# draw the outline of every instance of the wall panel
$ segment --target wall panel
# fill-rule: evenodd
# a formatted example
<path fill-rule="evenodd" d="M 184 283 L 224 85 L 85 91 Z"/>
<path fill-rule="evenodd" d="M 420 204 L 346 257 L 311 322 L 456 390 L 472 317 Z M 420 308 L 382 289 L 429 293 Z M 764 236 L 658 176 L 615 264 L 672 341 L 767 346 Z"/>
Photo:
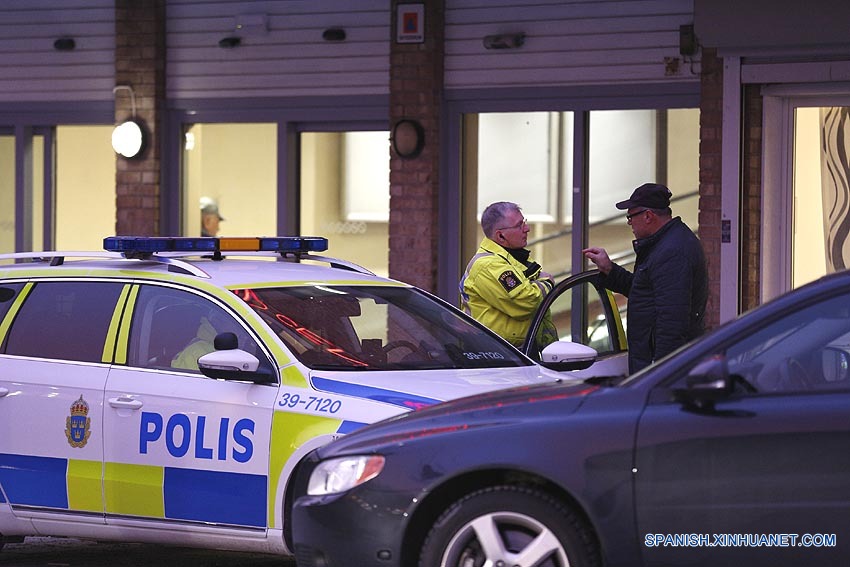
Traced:
<path fill-rule="evenodd" d="M 699 69 L 682 60 L 679 50 L 679 26 L 693 23 L 693 0 L 447 0 L 446 27 L 445 83 L 447 89 L 462 89 L 538 85 L 553 86 L 666 82 L 697 82 Z M 483 38 L 488 35 L 519 33 L 525 33 L 525 44 L 517 49 L 484 49 Z M 664 58 L 679 58 L 679 66 L 672 70 Z"/>
<path fill-rule="evenodd" d="M 388 0 L 322 0 L 257 1 L 167 0 L 167 96 L 172 99 L 385 94 L 389 93 L 389 61 L 390 9 Z M 339 43 L 322 39 L 323 31 L 333 27 L 344 28 L 347 38 Z M 241 45 L 230 49 L 219 47 L 219 40 L 229 36 L 241 37 Z"/>
<path fill-rule="evenodd" d="M 112 100 L 115 80 L 114 4 L 112 0 L 28 0 L 19 2 L 0 2 L 0 97 L 0 102 L 103 101 Z M 54 40 L 64 37 L 72 37 L 77 45 L 73 51 L 59 51 L 54 48 Z"/>

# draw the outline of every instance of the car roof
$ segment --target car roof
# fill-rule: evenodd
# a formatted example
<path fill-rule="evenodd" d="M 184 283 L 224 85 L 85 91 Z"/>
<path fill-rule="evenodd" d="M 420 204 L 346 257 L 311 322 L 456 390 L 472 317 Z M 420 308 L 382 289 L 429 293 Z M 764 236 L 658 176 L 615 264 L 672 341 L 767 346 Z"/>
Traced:
<path fill-rule="evenodd" d="M 80 277 L 117 277 L 175 281 L 187 283 L 201 282 L 227 288 L 266 286 L 272 284 L 368 284 L 408 286 L 400 282 L 377 276 L 366 270 L 336 259 L 303 254 L 294 261 L 280 261 L 280 256 L 269 253 L 256 253 L 246 257 L 241 254 L 227 255 L 218 261 L 208 257 L 168 254 L 154 254 L 142 259 L 126 258 L 116 253 L 92 252 L 44 252 L 40 253 L 5 255 L 5 259 L 43 258 L 42 260 L 0 266 L 0 279 L 73 276 Z"/>

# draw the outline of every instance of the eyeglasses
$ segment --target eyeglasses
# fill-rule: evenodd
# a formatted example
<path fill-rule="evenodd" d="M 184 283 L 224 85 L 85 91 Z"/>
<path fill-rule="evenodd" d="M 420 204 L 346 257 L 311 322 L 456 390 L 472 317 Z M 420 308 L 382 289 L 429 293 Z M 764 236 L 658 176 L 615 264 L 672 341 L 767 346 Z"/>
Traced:
<path fill-rule="evenodd" d="M 522 228 L 522 227 L 527 225 L 527 220 L 528 219 L 524 218 L 516 224 L 512 226 L 507 227 L 497 228 L 494 230 L 506 230 L 517 229 Z"/>
<path fill-rule="evenodd" d="M 633 213 L 629 214 L 626 215 L 627 224 L 628 223 L 630 223 L 633 217 L 644 213 L 650 210 L 648 209 L 642 209 L 644 210 L 637 211 Z"/>

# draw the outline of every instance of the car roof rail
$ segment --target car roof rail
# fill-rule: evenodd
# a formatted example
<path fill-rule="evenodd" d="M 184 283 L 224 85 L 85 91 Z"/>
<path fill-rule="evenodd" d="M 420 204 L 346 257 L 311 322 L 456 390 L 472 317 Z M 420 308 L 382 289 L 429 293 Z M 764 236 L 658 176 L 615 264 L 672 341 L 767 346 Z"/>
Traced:
<path fill-rule="evenodd" d="M 0 260 L 32 260 L 35 262 L 49 262 L 53 266 L 63 265 L 66 257 L 83 258 L 116 259 L 120 259 L 122 255 L 111 252 L 90 252 L 68 251 L 35 251 L 31 252 L 18 252 L 14 253 L 0 254 Z"/>
<path fill-rule="evenodd" d="M 38 252 L 23 252 L 4 254 L 0 254 L 0 260 L 31 260 L 35 262 L 48 262 L 50 266 L 63 266 L 66 258 L 125 260 L 152 261 L 156 263 L 165 264 L 192 275 L 209 279 L 209 274 L 203 270 L 189 263 L 175 258 L 159 257 L 141 257 L 135 258 L 116 252 L 102 251 L 89 252 L 79 251 L 42 251 Z"/>

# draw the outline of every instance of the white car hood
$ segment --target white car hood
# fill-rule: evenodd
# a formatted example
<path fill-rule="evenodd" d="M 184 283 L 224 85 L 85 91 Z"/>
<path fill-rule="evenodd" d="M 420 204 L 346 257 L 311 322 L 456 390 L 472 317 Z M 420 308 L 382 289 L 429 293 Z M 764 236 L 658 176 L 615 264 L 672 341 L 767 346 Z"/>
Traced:
<path fill-rule="evenodd" d="M 314 370 L 309 373 L 312 387 L 320 392 L 370 400 L 397 406 L 401 409 L 412 410 L 444 401 L 500 389 L 556 381 L 557 377 L 548 373 L 544 374 L 538 366 L 460 370 L 383 371 L 367 372 L 324 371 Z"/>

